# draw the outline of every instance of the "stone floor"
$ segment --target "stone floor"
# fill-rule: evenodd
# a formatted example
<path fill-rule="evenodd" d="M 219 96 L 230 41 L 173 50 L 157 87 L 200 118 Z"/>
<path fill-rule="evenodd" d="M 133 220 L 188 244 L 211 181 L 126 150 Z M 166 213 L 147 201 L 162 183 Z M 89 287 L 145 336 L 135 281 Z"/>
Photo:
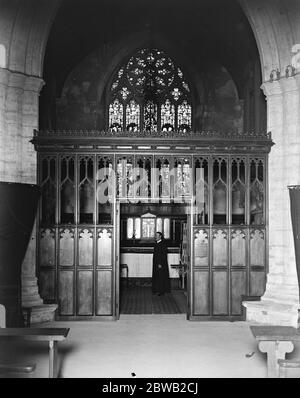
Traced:
<path fill-rule="evenodd" d="M 147 378 L 266 378 L 266 354 L 258 352 L 256 341 L 252 335 L 247 322 L 189 322 L 183 314 L 174 315 L 122 315 L 119 321 L 115 322 L 111 321 L 89 322 L 85 321 L 75 322 L 53 322 L 49 324 L 43 324 L 44 327 L 70 327 L 70 332 L 66 341 L 59 343 L 60 378 L 130 378 L 134 372 L 136 377 Z M 41 342 L 34 345 L 29 341 L 9 348 L 9 357 L 11 361 L 21 356 L 29 362 L 36 362 L 37 368 L 32 377 L 39 378 L 48 377 L 48 352 L 47 343 Z M 300 344 L 287 358 L 300 358 Z M 4 348 L 8 351 L 8 345 Z"/>

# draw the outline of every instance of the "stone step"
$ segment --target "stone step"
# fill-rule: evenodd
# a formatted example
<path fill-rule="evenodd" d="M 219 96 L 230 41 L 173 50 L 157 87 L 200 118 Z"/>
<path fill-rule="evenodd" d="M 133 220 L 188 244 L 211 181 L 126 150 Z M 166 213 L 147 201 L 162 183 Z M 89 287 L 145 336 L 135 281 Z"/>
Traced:
<path fill-rule="evenodd" d="M 22 277 L 22 287 L 25 286 L 37 286 L 37 278 L 35 277 Z"/>
<path fill-rule="evenodd" d="M 37 294 L 39 294 L 38 290 L 38 286 L 22 286 L 22 295 Z"/>
<path fill-rule="evenodd" d="M 22 306 L 25 307 L 34 307 L 38 306 L 43 305 L 43 301 L 39 296 L 35 297 L 29 296 L 31 297 L 27 299 L 29 300 L 24 299 L 24 296 L 22 299 Z"/>

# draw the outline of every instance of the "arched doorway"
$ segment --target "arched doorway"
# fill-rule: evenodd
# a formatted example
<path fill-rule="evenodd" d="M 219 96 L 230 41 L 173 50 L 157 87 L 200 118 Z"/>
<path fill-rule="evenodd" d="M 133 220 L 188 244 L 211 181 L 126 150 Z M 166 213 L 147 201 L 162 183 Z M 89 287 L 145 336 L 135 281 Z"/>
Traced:
<path fill-rule="evenodd" d="M 206 190 L 198 215 L 191 217 L 189 250 L 190 254 L 189 275 L 189 318 L 242 317 L 241 296 L 259 296 L 263 294 L 267 265 L 265 253 L 266 249 L 266 155 L 270 146 L 257 145 L 252 149 L 243 142 L 243 147 L 238 143 L 240 137 L 251 142 L 251 136 L 244 131 L 244 127 L 251 129 L 264 124 L 263 111 L 256 113 L 261 104 L 261 96 L 252 94 L 258 86 L 260 72 L 254 61 L 256 48 L 253 40 L 249 49 L 254 58 L 247 64 L 244 53 L 240 61 L 246 69 L 246 77 L 243 83 L 229 73 L 226 68 L 214 59 L 202 61 L 202 70 L 193 74 L 194 85 L 190 85 L 182 72 L 183 68 L 176 66 L 164 51 L 154 46 L 137 49 L 136 53 L 128 54 L 109 78 L 106 89 L 99 91 L 99 63 L 104 54 L 95 51 L 73 70 L 59 90 L 60 98 L 56 100 L 56 138 L 65 136 L 61 130 L 69 129 L 70 142 L 79 140 L 67 156 L 59 155 L 58 164 L 57 198 L 56 223 L 62 229 L 55 232 L 56 246 L 55 264 L 52 270 L 43 268 L 40 281 L 47 280 L 46 285 L 41 282 L 42 291 L 48 291 L 65 304 L 61 316 L 85 316 L 85 309 L 81 312 L 81 300 L 91 291 L 88 315 L 117 316 L 115 298 L 118 293 L 118 253 L 113 253 L 102 263 L 98 244 L 93 239 L 104 239 L 104 230 L 96 233 L 89 229 L 77 231 L 77 227 L 96 222 L 96 228 L 102 228 L 99 217 L 95 212 L 95 182 L 92 178 L 102 162 L 107 162 L 121 180 L 134 181 L 133 169 L 140 167 L 150 178 L 153 169 L 159 168 L 161 178 L 174 170 L 176 175 L 186 167 L 190 174 L 188 178 L 196 184 L 196 168 L 200 169 L 205 175 L 202 182 Z M 82 233 L 88 233 L 91 247 L 96 247 L 96 254 L 87 263 L 81 264 L 78 249 L 83 237 Z M 75 131 L 82 126 L 96 131 L 92 134 L 85 133 L 90 142 L 98 137 L 109 145 L 91 146 L 92 152 L 96 152 L 96 157 L 84 149 L 87 145 L 79 142 L 83 136 Z M 90 218 L 82 219 L 82 189 L 93 185 Z M 116 221 L 111 215 L 105 234 L 111 248 L 115 247 Z M 147 200 L 148 207 L 154 201 L 162 199 L 164 194 L 156 195 L 151 180 Z M 69 185 L 73 198 L 68 211 L 62 194 Z M 134 212 L 134 219 L 127 218 L 123 223 L 136 222 L 144 215 L 151 212 L 146 209 Z M 97 313 L 94 298 L 99 294 L 108 307 Z M 257 141 L 266 144 L 270 138 L 264 133 L 251 135 Z M 66 260 L 59 250 L 65 247 L 64 238 L 68 248 L 74 255 Z M 252 252 L 252 238 L 260 253 L 256 259 Z M 237 142 L 235 152 L 227 148 L 227 142 Z M 225 57 L 224 61 L 233 75 L 238 75 Z M 131 195 L 128 184 L 121 191 Z M 247 230 L 235 229 L 232 225 L 245 226 Z M 49 181 L 47 171 L 42 183 Z M 71 213 L 71 220 L 61 219 Z M 168 200 L 177 196 L 169 192 Z M 194 243 L 194 234 L 201 237 Z M 37 137 L 37 143 L 43 147 L 42 141 Z M 140 145 L 140 140 L 149 144 L 144 146 Z M 215 150 L 211 148 L 210 141 L 214 142 Z M 151 43 L 150 29 L 147 40 Z M 201 62 L 194 59 L 195 67 Z M 170 140 L 178 143 L 170 146 Z M 256 224 L 261 228 L 251 229 Z M 165 217 L 171 224 L 173 219 Z M 234 247 L 241 251 L 237 255 Z M 164 208 L 160 204 L 159 213 Z M 255 219 L 253 211 L 258 211 Z"/>
<path fill-rule="evenodd" d="M 278 7 L 270 7 L 270 3 L 266 1 L 258 6 L 257 2 L 241 2 L 251 23 L 258 45 L 262 62 L 263 80 L 268 82 L 270 73 L 274 69 L 279 68 L 279 73 L 280 77 L 285 76 L 285 67 L 290 64 L 290 58 L 289 49 L 292 38 L 296 39 L 298 36 L 297 31 L 293 28 L 294 24 L 298 17 L 297 10 L 292 10 L 288 7 L 283 7 L 280 12 Z M 16 40 L 11 40 L 11 47 L 6 39 L 7 35 L 3 35 L 8 56 L 7 62 L 8 74 L 12 74 L 16 71 L 21 74 L 25 71 L 28 76 L 41 76 L 43 49 L 46 45 L 46 40 L 49 29 L 44 27 L 50 26 L 51 22 L 48 18 L 50 14 L 49 10 L 44 8 L 37 12 L 32 24 L 25 23 L 21 30 L 19 21 L 24 20 L 29 21 L 29 19 L 20 18 L 14 25 L 14 30 L 13 34 Z M 294 275 L 292 269 L 294 260 L 289 253 L 293 253 L 292 245 L 292 241 L 289 237 L 284 250 L 282 250 L 279 242 L 286 238 L 285 227 L 278 232 L 275 226 L 270 226 L 274 232 L 270 237 L 276 239 L 271 242 L 271 253 L 272 261 L 275 265 L 273 276 L 278 274 L 278 269 L 282 270 L 282 275 L 289 274 L 292 280 Z M 290 131 L 291 122 L 288 127 L 288 131 L 284 128 L 284 122 L 277 123 L 277 116 L 276 111 L 272 112 L 271 110 L 276 101 L 272 94 L 271 88 L 282 86 L 282 81 L 271 85 L 266 84 L 266 93 L 269 97 L 269 114 L 268 127 L 274 131 L 277 135 L 275 141 L 279 143 L 276 148 L 284 149 L 280 142 L 284 129 L 286 134 Z M 25 47 L 30 50 L 30 55 L 23 56 L 18 49 L 23 48 L 20 42 L 32 32 L 28 27 L 35 26 L 38 28 L 33 32 L 40 38 L 34 43 L 41 43 L 40 45 Z M 290 174 L 281 180 L 280 194 L 276 196 L 277 198 L 285 195 L 285 182 L 292 178 L 293 180 L 288 183 L 293 184 L 297 183 L 297 175 Z M 32 116 L 32 126 L 29 126 L 28 135 L 33 126 L 37 126 L 37 107 Z M 285 115 L 287 110 L 284 106 L 283 95 L 282 90 L 279 96 L 281 96 L 279 107 Z M 281 206 L 275 197 L 271 198 L 271 202 L 275 201 L 273 207 L 275 214 L 271 218 L 276 219 L 276 208 Z M 279 186 L 276 171 L 274 174 L 272 190 Z M 10 123 L 12 130 L 20 132 L 20 124 L 16 124 Z M 26 176 L 31 182 L 35 177 L 35 172 L 29 169 L 30 175 Z M 30 91 L 36 101 L 38 94 L 38 83 L 34 91 Z M 8 169 L 12 179 L 18 174 L 13 172 L 15 165 Z M 9 115 L 4 112 L 5 116 L 0 123 L 9 122 Z M 289 100 L 291 104 L 294 103 L 293 96 L 288 94 L 285 98 Z M 51 12 L 54 12 L 57 4 L 51 1 Z M 19 15 L 30 12 L 24 7 L 20 11 Z M 276 41 L 276 37 L 285 38 L 288 42 L 286 46 L 282 39 Z M 288 220 L 289 214 L 287 208 L 283 219 Z M 281 265 L 277 264 L 276 258 L 282 258 Z M 275 169 L 275 158 L 277 158 L 274 152 L 274 168 L 272 163 L 271 170 Z M 34 52 L 34 48 L 41 48 L 38 54 Z M 44 23 L 40 14 L 47 16 Z M 4 153 L 1 159 L 5 160 L 7 155 Z M 289 82 L 296 81 L 292 76 Z M 285 286 L 290 285 L 286 278 Z M 20 112 L 19 116 L 21 121 L 23 117 Z M 283 237 L 276 241 L 279 235 Z M 272 28 L 276 26 L 276 32 Z M 286 93 L 290 92 L 287 87 Z M 19 161 L 18 165 L 23 168 Z M 8 14 L 1 14 L 6 17 Z M 27 25 L 28 29 L 23 30 Z M 23 158 L 25 164 L 27 160 Z M 34 266 L 32 272 L 34 275 Z M 23 169 L 27 169 L 24 165 Z M 291 22 L 288 21 L 289 17 Z"/>

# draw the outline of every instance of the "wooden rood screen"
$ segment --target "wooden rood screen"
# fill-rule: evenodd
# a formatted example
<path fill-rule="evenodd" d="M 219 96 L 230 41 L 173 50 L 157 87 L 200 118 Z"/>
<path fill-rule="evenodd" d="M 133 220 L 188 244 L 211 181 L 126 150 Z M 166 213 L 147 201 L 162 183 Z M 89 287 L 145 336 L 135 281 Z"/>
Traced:
<path fill-rule="evenodd" d="M 118 319 L 119 291 L 119 215 L 117 209 L 117 202 L 171 203 L 175 208 L 178 203 L 185 207 L 188 221 L 188 315 L 189 319 L 239 318 L 242 314 L 241 305 L 241 295 L 260 296 L 264 293 L 267 267 L 267 159 L 272 143 L 269 135 L 227 135 L 191 133 L 187 136 L 157 137 L 120 135 L 116 137 L 100 132 L 83 133 L 73 132 L 36 132 L 33 142 L 38 153 L 38 167 L 39 181 L 42 191 L 38 224 L 39 235 L 38 246 L 39 281 L 41 294 L 45 300 L 59 302 L 59 316 L 69 318 L 106 316 Z"/>

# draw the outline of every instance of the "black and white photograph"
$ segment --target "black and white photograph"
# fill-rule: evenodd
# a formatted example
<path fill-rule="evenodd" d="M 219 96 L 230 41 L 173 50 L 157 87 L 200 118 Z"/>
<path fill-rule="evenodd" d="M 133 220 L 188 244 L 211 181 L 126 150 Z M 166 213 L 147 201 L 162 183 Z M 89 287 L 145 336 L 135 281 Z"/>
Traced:
<path fill-rule="evenodd" d="M 203 383 L 208 382 L 213 392 L 213 380 L 300 379 L 300 309 L 299 298 L 300 264 L 300 0 L 0 0 L 0 379 L 41 379 L 57 379 L 90 381 L 99 393 L 124 393 L 131 396 L 141 393 L 180 392 L 203 396 Z"/>

